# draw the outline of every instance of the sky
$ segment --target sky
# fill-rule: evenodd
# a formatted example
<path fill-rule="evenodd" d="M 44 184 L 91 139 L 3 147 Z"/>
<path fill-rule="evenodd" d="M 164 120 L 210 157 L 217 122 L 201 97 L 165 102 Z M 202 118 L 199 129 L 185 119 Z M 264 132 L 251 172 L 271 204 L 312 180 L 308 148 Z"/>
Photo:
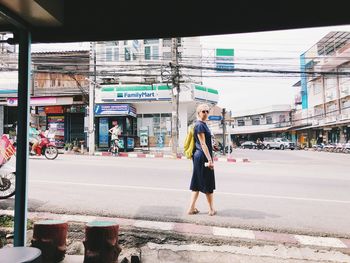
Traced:
<path fill-rule="evenodd" d="M 204 51 L 216 48 L 233 48 L 234 52 L 235 68 L 247 68 L 285 70 L 300 70 L 299 59 L 300 55 L 309 49 L 328 33 L 332 31 L 350 31 L 350 25 L 340 26 L 300 29 L 238 34 L 210 36 L 201 37 L 201 43 Z M 219 101 L 218 106 L 223 107 L 234 112 L 242 112 L 246 110 L 254 109 L 277 104 L 294 104 L 294 99 L 297 88 L 291 86 L 301 79 L 297 76 L 287 75 L 280 75 L 276 77 L 266 77 L 266 74 L 260 74 L 254 73 L 249 75 L 252 77 L 238 77 L 244 75 L 242 72 L 235 72 L 228 77 L 221 78 L 217 77 L 207 77 L 203 78 L 203 85 L 215 88 L 219 90 Z"/>
<path fill-rule="evenodd" d="M 234 57 L 236 69 L 258 69 L 291 70 L 300 71 L 299 59 L 300 55 L 309 49 L 328 33 L 332 31 L 350 31 L 350 25 L 344 26 L 338 26 L 300 29 L 251 33 L 209 36 L 202 36 L 201 41 L 204 58 L 212 56 L 214 48 L 233 48 L 235 53 Z M 214 78 L 212 72 L 203 72 L 203 85 L 214 88 L 219 89 L 219 101 L 218 106 L 225 107 L 228 111 L 239 112 L 265 107 L 270 105 L 285 104 L 293 105 L 297 88 L 291 86 L 300 80 L 298 75 L 279 74 L 272 77 L 265 74 L 235 72 L 228 74 L 216 74 Z M 85 50 L 89 49 L 89 43 L 83 43 L 55 44 L 36 44 L 32 45 L 32 51 L 53 51 L 76 50 Z"/>

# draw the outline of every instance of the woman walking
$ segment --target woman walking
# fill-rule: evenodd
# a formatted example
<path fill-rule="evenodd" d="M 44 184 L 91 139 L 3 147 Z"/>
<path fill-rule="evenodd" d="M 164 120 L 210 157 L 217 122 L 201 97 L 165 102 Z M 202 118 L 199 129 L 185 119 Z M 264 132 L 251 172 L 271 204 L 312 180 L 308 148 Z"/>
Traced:
<path fill-rule="evenodd" d="M 193 160 L 193 172 L 190 186 L 190 190 L 192 190 L 191 203 L 187 213 L 191 215 L 199 213 L 199 212 L 195 205 L 199 195 L 199 191 L 205 194 L 208 202 L 209 208 L 208 214 L 212 216 L 216 214 L 213 204 L 213 192 L 215 189 L 215 184 L 214 167 L 212 149 L 211 133 L 205 121 L 206 121 L 209 113 L 209 106 L 206 104 L 202 104 L 197 107 L 197 121 L 194 128 L 195 150 L 192 158 Z"/>

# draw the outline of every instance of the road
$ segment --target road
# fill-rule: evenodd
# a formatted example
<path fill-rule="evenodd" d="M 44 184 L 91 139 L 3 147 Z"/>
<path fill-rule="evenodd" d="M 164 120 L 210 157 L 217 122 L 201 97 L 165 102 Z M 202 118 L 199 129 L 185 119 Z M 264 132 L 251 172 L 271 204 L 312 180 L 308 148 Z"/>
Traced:
<path fill-rule="evenodd" d="M 239 227 L 252 229 L 273 230 L 292 233 L 319 234 L 327 234 L 340 237 L 350 237 L 350 154 L 281 150 L 258 151 L 254 150 L 235 150 L 233 156 L 238 158 L 243 157 L 250 159 L 251 163 L 237 163 L 215 162 L 216 182 L 215 203 L 218 214 L 213 217 L 208 216 L 205 195 L 200 195 L 197 208 L 202 212 L 197 215 L 185 215 L 190 199 L 189 186 L 193 164 L 188 160 L 109 157 L 70 155 L 60 155 L 54 162 L 43 159 L 30 159 L 29 167 L 29 211 L 45 211 L 61 213 L 99 215 L 181 222 L 194 222 L 211 225 Z M 0 202 L 0 208 L 5 209 L 13 205 L 13 199 Z"/>

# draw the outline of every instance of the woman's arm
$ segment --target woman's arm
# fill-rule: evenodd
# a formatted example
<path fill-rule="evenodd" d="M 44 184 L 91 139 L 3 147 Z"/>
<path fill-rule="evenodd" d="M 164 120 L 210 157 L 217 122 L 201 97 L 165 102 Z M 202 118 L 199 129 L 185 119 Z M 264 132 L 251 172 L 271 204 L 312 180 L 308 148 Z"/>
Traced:
<path fill-rule="evenodd" d="M 197 135 L 201 145 L 201 147 L 209 163 L 209 167 L 212 168 L 213 168 L 213 161 L 208 148 L 205 141 L 205 134 L 203 133 L 198 133 L 198 135 Z"/>

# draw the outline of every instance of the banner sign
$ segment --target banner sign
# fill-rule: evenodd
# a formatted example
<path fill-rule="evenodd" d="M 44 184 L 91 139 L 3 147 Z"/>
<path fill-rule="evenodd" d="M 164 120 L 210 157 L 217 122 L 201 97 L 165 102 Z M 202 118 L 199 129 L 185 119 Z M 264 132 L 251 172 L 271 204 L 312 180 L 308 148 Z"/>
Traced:
<path fill-rule="evenodd" d="M 95 114 L 96 116 L 117 115 L 129 115 L 135 117 L 136 117 L 136 108 L 131 105 L 127 104 L 99 104 L 95 106 Z"/>

